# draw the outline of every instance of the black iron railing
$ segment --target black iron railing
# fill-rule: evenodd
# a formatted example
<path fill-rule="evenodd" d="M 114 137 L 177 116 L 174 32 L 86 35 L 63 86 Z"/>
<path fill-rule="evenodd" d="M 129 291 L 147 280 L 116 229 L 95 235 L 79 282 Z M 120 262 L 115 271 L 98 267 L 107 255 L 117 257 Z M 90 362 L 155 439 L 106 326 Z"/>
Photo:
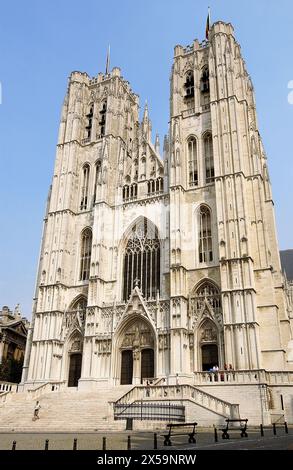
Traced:
<path fill-rule="evenodd" d="M 140 401 L 137 401 L 129 404 L 117 403 L 114 404 L 114 420 L 130 418 L 138 420 L 147 420 L 170 421 L 174 421 L 185 422 L 185 408 L 183 405 L 179 405 L 171 403 L 156 403 Z"/>

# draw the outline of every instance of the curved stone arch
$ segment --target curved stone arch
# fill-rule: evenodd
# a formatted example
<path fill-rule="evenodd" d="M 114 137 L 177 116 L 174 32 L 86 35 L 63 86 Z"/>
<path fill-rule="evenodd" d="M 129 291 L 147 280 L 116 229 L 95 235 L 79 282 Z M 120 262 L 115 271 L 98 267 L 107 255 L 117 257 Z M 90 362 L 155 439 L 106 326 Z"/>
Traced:
<path fill-rule="evenodd" d="M 212 366 L 218 366 L 221 370 L 223 367 L 224 348 L 223 339 L 223 329 L 219 327 L 215 319 L 208 316 L 203 315 L 195 331 L 195 344 L 197 345 L 196 352 L 197 359 L 196 361 L 198 370 L 204 370 L 203 347 L 208 348 L 217 348 L 217 354 L 214 360 L 214 364 L 210 364 L 212 368 Z"/>
<path fill-rule="evenodd" d="M 137 384 L 141 383 L 141 379 L 140 375 L 141 371 L 141 352 L 145 349 L 153 349 L 154 359 L 154 377 L 156 376 L 158 351 L 158 341 L 155 327 L 149 319 L 141 314 L 134 313 L 122 319 L 113 336 L 112 345 L 112 366 L 111 375 L 113 378 L 115 384 L 119 384 L 121 379 L 121 365 L 122 351 L 127 350 L 131 350 L 133 354 L 133 362 L 137 361 L 136 367 L 134 367 L 133 374 L 133 384 Z M 147 338 L 151 337 L 151 341 Z"/>
<path fill-rule="evenodd" d="M 70 377 L 70 363 L 72 355 L 80 356 L 80 371 L 78 379 L 80 378 L 81 374 L 81 369 L 83 353 L 83 332 L 77 327 L 76 327 L 70 331 L 64 343 L 64 353 L 63 355 L 64 359 L 62 365 L 62 376 L 64 381 L 69 385 Z M 77 387 L 77 384 L 73 385 Z"/>
<path fill-rule="evenodd" d="M 212 279 L 205 277 L 196 284 L 192 290 L 190 297 L 190 309 L 193 321 L 192 322 L 192 328 L 194 335 L 194 343 L 196 346 L 194 352 L 194 364 L 197 364 L 197 369 L 200 370 L 203 366 L 202 347 L 204 343 L 202 340 L 203 328 L 205 324 L 211 325 L 210 330 L 215 333 L 214 338 L 210 338 L 210 341 L 207 340 L 206 344 L 217 345 L 218 355 L 218 360 L 219 364 L 213 364 L 223 367 L 224 359 L 224 338 L 223 321 L 221 301 L 221 290 L 217 283 Z M 203 295 L 196 296 L 205 286 L 210 287 L 214 292 L 207 292 L 207 296 Z"/>
<path fill-rule="evenodd" d="M 219 285 L 213 279 L 206 277 L 204 277 L 196 283 L 191 292 L 191 295 L 196 293 L 204 284 L 211 284 L 214 288 L 218 290 L 219 294 L 221 291 Z M 207 206 L 211 211 L 211 209 L 207 204 Z M 200 206 L 202 205 L 201 203 Z"/>
<path fill-rule="evenodd" d="M 127 228 L 123 233 L 117 247 L 117 272 L 121 274 L 118 278 L 117 287 L 117 292 L 118 298 L 123 298 L 123 274 L 124 256 L 127 245 L 130 238 L 133 232 L 133 228 L 137 225 L 144 223 L 146 219 L 148 225 L 155 234 L 160 246 L 160 265 L 162 268 L 163 262 L 163 258 L 164 252 L 162 243 L 163 241 L 160 231 L 156 223 L 148 217 L 143 215 L 136 216 L 129 224 Z M 162 286 L 162 270 L 160 267 L 160 286 Z"/>

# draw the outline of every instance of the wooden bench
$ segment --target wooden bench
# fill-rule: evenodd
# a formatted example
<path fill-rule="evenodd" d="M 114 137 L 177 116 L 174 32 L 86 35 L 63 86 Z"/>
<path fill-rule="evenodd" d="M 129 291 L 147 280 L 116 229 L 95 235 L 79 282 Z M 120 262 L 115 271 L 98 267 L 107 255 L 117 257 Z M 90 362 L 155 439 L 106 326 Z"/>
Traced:
<path fill-rule="evenodd" d="M 224 428 L 220 429 L 222 432 L 223 433 L 222 436 L 223 439 L 229 439 L 230 436 L 229 435 L 228 430 L 232 431 L 236 430 L 240 430 L 241 431 L 240 436 L 241 434 L 241 438 L 244 437 L 248 437 L 248 435 L 246 431 L 247 429 L 247 425 L 248 419 L 232 419 L 228 418 L 227 420 L 226 418 L 226 425 Z M 230 423 L 239 423 L 239 427 L 233 428 L 235 427 L 229 427 L 230 425 Z"/>
<path fill-rule="evenodd" d="M 172 446 L 171 437 L 175 436 L 186 435 L 188 436 L 188 442 L 191 443 L 196 443 L 195 434 L 195 428 L 197 424 L 198 423 L 195 422 L 191 423 L 180 423 L 172 424 L 174 423 L 167 424 L 167 428 L 169 428 L 169 430 L 168 434 L 163 434 L 164 440 L 164 446 Z"/>

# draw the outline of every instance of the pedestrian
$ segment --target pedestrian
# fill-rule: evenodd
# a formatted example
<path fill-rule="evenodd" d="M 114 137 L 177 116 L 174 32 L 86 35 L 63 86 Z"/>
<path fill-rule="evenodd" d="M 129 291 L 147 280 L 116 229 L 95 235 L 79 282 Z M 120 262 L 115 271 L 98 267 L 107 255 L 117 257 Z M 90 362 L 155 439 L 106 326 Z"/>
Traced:
<path fill-rule="evenodd" d="M 34 409 L 34 413 L 33 420 L 39 419 L 39 411 L 41 407 L 40 403 L 38 402 L 40 401 L 37 401 Z"/>

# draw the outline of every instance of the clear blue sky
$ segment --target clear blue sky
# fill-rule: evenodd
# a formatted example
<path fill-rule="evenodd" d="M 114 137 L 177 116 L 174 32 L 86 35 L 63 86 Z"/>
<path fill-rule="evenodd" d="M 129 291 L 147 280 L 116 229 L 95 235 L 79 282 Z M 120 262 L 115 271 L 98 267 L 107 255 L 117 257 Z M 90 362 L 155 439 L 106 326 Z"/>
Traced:
<path fill-rule="evenodd" d="M 0 244 L 0 306 L 7 305 L 12 308 L 20 302 L 23 314 L 30 316 L 45 204 L 53 170 L 60 111 L 69 75 L 72 70 L 86 71 L 93 76 L 104 70 L 107 46 L 111 43 L 111 66 L 117 65 L 122 68 L 123 76 L 130 81 L 133 90 L 140 95 L 141 104 L 147 99 L 153 124 L 153 133 L 159 132 L 161 140 L 168 129 L 169 95 L 169 77 L 174 45 L 179 44 L 187 45 L 195 38 L 204 39 L 207 6 L 211 6 L 212 21 L 221 20 L 232 23 L 255 87 L 260 129 L 268 156 L 275 203 L 280 249 L 293 248 L 293 175 L 292 152 L 293 128 L 293 105 L 288 104 L 288 82 L 293 79 L 293 0 L 247 0 L 243 2 L 232 0 L 106 0 L 88 0 L 84 2 L 73 0 L 33 0 L 6 2 L 2 0 L 0 26 L 0 79 L 2 87 L 2 103 L 0 107 L 0 150 L 2 174 L 0 187 L 1 215 Z"/>

